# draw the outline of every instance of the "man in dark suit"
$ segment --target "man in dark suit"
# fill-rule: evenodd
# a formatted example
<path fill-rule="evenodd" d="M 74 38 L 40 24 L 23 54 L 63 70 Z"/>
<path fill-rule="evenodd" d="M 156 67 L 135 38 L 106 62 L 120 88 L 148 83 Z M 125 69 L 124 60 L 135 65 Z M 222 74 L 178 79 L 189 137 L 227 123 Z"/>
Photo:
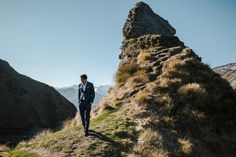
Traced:
<path fill-rule="evenodd" d="M 88 136 L 89 124 L 90 120 L 90 116 L 91 106 L 94 100 L 95 96 L 94 86 L 92 82 L 87 81 L 87 76 L 88 75 L 84 74 L 80 76 L 81 80 L 82 83 L 79 84 L 78 89 L 78 99 L 80 114 L 82 122 L 82 124 L 84 128 L 85 136 Z"/>

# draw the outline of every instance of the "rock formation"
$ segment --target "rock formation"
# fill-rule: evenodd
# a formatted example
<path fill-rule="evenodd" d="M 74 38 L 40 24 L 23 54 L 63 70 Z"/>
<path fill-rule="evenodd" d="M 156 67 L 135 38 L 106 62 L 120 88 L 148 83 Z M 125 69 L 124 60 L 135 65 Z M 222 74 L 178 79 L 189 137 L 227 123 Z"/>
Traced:
<path fill-rule="evenodd" d="M 235 142 L 236 134 L 236 96 L 234 91 L 227 81 L 224 80 L 209 67 L 201 62 L 201 58 L 196 55 L 193 50 L 189 48 L 174 35 L 175 31 L 166 21 L 159 16 L 153 13 L 147 4 L 140 2 L 130 11 L 127 21 L 124 26 L 124 39 L 121 50 L 120 58 L 121 60 L 115 76 L 115 84 L 105 97 L 104 102 L 93 111 L 94 118 L 91 121 L 91 134 L 87 139 L 83 135 L 83 131 L 79 125 L 56 133 L 46 135 L 28 142 L 26 146 L 33 145 L 62 153 L 62 156 L 142 156 L 146 157 L 169 156 L 234 156 L 236 148 Z M 57 136 L 57 140 L 55 143 L 55 136 Z M 46 137 L 47 141 L 43 141 Z"/>
<path fill-rule="evenodd" d="M 0 133 L 16 133 L 29 131 L 35 128 L 52 128 L 60 124 L 64 120 L 75 117 L 76 109 L 73 104 L 68 101 L 53 88 L 43 83 L 34 80 L 17 72 L 4 60 L 0 60 Z"/>
<path fill-rule="evenodd" d="M 174 28 L 169 24 L 167 20 L 164 19 L 158 15 L 154 13 L 150 7 L 146 4 L 142 2 L 138 2 L 133 9 L 130 10 L 129 14 L 124 26 L 123 30 L 123 34 L 125 38 L 133 38 L 138 37 L 143 35 L 152 34 L 164 35 L 168 36 L 172 36 L 176 33 Z"/>

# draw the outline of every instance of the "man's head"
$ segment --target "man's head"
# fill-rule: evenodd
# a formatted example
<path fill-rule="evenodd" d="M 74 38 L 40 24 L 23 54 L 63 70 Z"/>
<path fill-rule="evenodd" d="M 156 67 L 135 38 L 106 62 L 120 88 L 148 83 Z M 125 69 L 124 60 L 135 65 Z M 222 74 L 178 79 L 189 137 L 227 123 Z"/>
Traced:
<path fill-rule="evenodd" d="M 83 74 L 79 77 L 81 78 L 81 81 L 84 85 L 87 81 L 87 75 L 85 74 Z"/>

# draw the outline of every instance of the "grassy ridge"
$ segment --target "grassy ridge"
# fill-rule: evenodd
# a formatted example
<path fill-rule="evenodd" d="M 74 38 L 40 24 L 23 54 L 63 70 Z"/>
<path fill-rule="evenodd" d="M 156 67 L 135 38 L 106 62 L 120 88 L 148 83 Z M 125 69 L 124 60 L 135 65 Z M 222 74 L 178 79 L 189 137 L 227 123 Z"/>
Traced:
<path fill-rule="evenodd" d="M 65 128 L 58 132 L 44 131 L 36 136 L 28 142 L 21 142 L 16 148 L 16 150 L 20 150 L 25 149 L 29 150 L 32 149 L 44 148 L 52 152 L 59 152 L 63 156 L 73 156 L 77 155 L 84 156 L 88 155 L 93 156 L 110 156 L 111 154 L 117 156 L 122 156 L 127 153 L 133 144 L 133 140 L 135 135 L 134 130 L 134 125 L 128 121 L 130 120 L 123 117 L 119 118 L 114 114 L 120 109 L 111 107 L 108 109 L 104 109 L 102 113 L 97 117 L 91 120 L 90 137 L 84 137 L 83 129 L 81 125 L 77 126 L 70 126 Z"/>

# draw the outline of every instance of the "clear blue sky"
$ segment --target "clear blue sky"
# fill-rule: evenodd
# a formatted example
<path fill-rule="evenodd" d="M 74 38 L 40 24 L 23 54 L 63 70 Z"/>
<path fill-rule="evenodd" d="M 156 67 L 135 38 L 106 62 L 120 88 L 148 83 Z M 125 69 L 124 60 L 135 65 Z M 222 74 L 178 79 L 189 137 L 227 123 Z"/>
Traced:
<path fill-rule="evenodd" d="M 80 74 L 85 73 L 88 75 L 90 81 L 97 85 L 112 84 L 114 75 L 119 62 L 118 56 L 120 53 L 120 49 L 122 38 L 122 28 L 129 11 L 137 1 L 133 0 L 0 0 L 0 58 L 9 62 L 17 71 L 30 77 L 53 86 L 58 87 L 67 86 L 78 83 Z M 192 48 L 198 55 L 202 57 L 204 62 L 208 64 L 212 67 L 231 62 L 236 62 L 236 0 L 143 0 L 148 3 L 156 13 L 169 21 L 172 26 L 176 28 L 178 37 L 188 46 Z"/>

